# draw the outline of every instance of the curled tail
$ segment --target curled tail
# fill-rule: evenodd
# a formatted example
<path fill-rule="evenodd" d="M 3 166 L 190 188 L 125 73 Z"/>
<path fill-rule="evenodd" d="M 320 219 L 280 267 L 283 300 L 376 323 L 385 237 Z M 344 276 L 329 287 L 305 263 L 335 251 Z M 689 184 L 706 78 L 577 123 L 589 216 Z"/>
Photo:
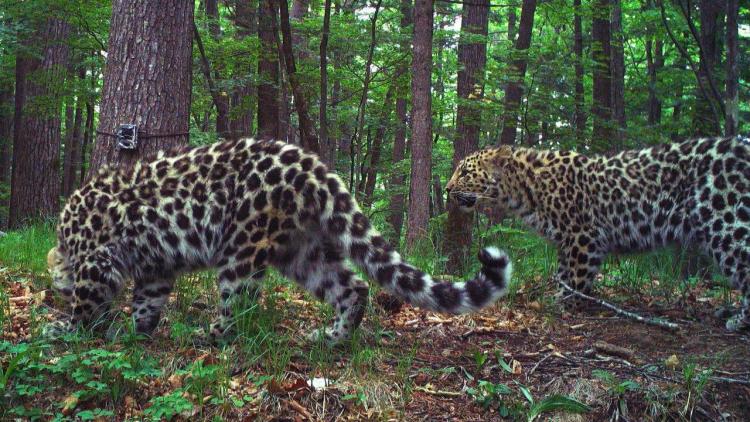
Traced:
<path fill-rule="evenodd" d="M 484 248 L 478 256 L 483 268 L 472 279 L 462 282 L 450 282 L 434 280 L 430 275 L 407 263 L 400 256 L 371 225 L 368 218 L 361 212 L 349 193 L 345 191 L 333 192 L 323 213 L 321 224 L 330 236 L 338 241 L 348 256 L 382 286 L 413 305 L 441 312 L 457 314 L 475 311 L 493 302 L 506 294 L 511 275 L 511 263 L 509 257 L 502 251 L 494 247 Z"/>

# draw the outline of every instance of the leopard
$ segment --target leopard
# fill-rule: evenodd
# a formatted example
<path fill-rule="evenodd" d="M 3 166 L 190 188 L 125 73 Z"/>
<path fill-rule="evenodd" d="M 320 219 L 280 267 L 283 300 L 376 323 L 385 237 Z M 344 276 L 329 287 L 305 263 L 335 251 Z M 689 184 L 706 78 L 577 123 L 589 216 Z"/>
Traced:
<path fill-rule="evenodd" d="M 405 261 L 372 224 L 340 178 L 315 155 L 295 145 L 279 141 L 245 138 L 224 140 L 207 145 L 160 152 L 129 167 L 104 166 L 70 196 L 60 214 L 56 229 L 57 243 L 47 254 L 52 287 L 73 310 L 44 331 L 54 337 L 108 318 L 113 301 L 126 284 L 132 283 L 131 313 L 135 331 L 150 336 L 154 331 L 179 275 L 209 269 L 217 273 L 218 316 L 196 334 L 213 343 L 231 333 L 237 301 L 258 290 L 265 273 L 271 268 L 334 308 L 332 325 L 314 330 L 306 336 L 335 343 L 344 340 L 360 325 L 369 299 L 369 285 L 352 270 L 351 262 L 384 289 L 418 307 L 453 314 L 477 311 L 506 294 L 513 264 L 505 252 L 489 245 L 477 254 L 482 267 L 473 277 L 461 282 L 440 281 Z"/>
<path fill-rule="evenodd" d="M 703 137 L 607 154 L 584 154 L 572 151 L 544 150 L 527 147 L 503 145 L 476 151 L 460 161 L 446 186 L 448 196 L 462 211 L 471 212 L 483 206 L 518 218 L 557 247 L 558 267 L 553 279 L 559 287 L 555 298 L 571 310 L 581 309 L 583 298 L 572 292 L 589 293 L 606 255 L 652 250 L 669 245 L 695 248 L 710 256 L 735 289 L 740 290 L 741 306 L 730 310 L 725 326 L 730 332 L 750 328 L 750 141 L 744 137 Z"/>

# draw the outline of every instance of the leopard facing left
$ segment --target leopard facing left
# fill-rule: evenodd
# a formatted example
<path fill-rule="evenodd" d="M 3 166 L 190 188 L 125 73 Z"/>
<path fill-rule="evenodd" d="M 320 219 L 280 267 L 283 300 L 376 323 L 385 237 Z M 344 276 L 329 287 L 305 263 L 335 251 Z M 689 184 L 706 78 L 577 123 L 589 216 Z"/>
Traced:
<path fill-rule="evenodd" d="M 47 255 L 54 288 L 71 304 L 72 316 L 57 322 L 48 330 L 50 334 L 92 322 L 107 312 L 113 299 L 129 279 L 134 281 L 132 312 L 137 332 L 151 333 L 157 325 L 177 274 L 207 268 L 217 269 L 220 300 L 218 319 L 210 325 L 209 341 L 225 336 L 231 325 L 233 302 L 262 278 L 266 267 L 272 266 L 333 307 L 336 315 L 332 326 L 310 334 L 334 342 L 346 338 L 362 320 L 369 287 L 347 267 L 345 260 L 349 258 L 382 286 L 417 306 L 450 313 L 471 312 L 491 303 L 506 292 L 511 270 L 508 256 L 495 248 L 486 248 L 478 254 L 483 267 L 473 279 L 459 283 L 441 282 L 403 261 L 399 255 L 372 226 L 337 175 L 329 171 L 316 157 L 293 145 L 280 142 L 244 139 L 224 141 L 174 154 L 161 153 L 152 161 L 137 162 L 132 169 L 104 168 L 71 196 L 60 215 L 57 231 L 58 243 Z"/>

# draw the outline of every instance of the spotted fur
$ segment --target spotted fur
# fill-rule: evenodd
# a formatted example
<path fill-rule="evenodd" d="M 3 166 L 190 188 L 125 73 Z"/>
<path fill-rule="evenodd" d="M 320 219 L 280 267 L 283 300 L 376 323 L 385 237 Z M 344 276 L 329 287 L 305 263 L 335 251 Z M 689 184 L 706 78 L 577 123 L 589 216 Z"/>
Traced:
<path fill-rule="evenodd" d="M 723 272 L 742 293 L 743 307 L 727 323 L 727 328 L 733 331 L 750 327 L 750 146 L 744 138 L 690 139 L 684 142 L 625 152 L 610 156 L 595 155 L 589 157 L 573 152 L 542 151 L 504 146 L 477 152 L 462 161 L 446 186 L 450 197 L 466 208 L 472 208 L 479 202 L 510 210 L 559 246 L 558 279 L 583 292 L 588 292 L 606 254 L 650 249 L 672 243 L 696 245 L 713 257 Z"/>
<path fill-rule="evenodd" d="M 333 341 L 346 337 L 361 321 L 369 289 L 344 262 L 349 258 L 382 286 L 415 305 L 443 312 L 460 313 L 477 310 L 504 295 L 510 275 L 510 262 L 505 254 L 494 248 L 485 248 L 479 256 L 483 269 L 471 280 L 459 283 L 440 282 L 402 260 L 400 256 L 371 225 L 341 181 L 314 156 L 291 144 L 244 139 L 217 143 L 172 155 L 160 153 L 155 160 L 137 163 L 132 170 L 103 169 L 70 197 L 59 219 L 57 247 L 49 252 L 48 259 L 54 286 L 72 305 L 72 319 L 58 324 L 65 328 L 88 323 L 103 314 L 127 280 L 134 280 L 132 310 L 138 332 L 152 333 L 178 273 L 213 267 L 218 273 L 218 290 L 221 297 L 218 320 L 211 325 L 210 336 L 222 337 L 230 326 L 233 300 L 262 278 L 265 268 L 272 266 L 336 309 L 334 325 L 320 333 Z"/>

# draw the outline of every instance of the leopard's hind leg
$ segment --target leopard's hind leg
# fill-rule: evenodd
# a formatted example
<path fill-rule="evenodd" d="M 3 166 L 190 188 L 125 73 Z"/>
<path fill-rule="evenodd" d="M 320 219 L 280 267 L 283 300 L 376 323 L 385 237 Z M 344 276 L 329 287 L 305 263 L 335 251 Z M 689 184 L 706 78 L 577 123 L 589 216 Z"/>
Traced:
<path fill-rule="evenodd" d="M 173 285 L 173 280 L 169 279 L 145 279 L 136 281 L 134 286 L 132 304 L 132 313 L 135 323 L 136 332 L 140 333 L 150 335 L 158 324 L 163 306 L 166 304 Z"/>
<path fill-rule="evenodd" d="M 741 292 L 741 305 L 738 311 L 727 320 L 726 327 L 728 331 L 738 331 L 750 328 L 750 238 L 748 229 L 743 227 L 725 232 L 724 236 L 715 241 L 710 241 L 709 250 L 711 254 L 718 263 L 722 271 L 731 281 L 732 286 Z"/>

